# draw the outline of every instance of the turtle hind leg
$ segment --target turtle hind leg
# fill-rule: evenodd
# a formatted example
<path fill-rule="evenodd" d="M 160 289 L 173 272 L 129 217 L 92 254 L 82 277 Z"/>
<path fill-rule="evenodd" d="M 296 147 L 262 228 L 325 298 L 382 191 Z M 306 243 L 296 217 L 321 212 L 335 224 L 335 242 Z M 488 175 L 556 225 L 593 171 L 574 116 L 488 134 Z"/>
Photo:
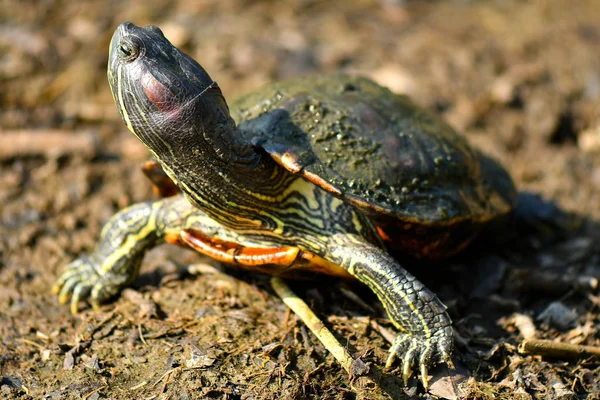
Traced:
<path fill-rule="evenodd" d="M 413 366 L 418 365 L 424 388 L 428 388 L 428 368 L 433 362 L 442 361 L 451 366 L 451 356 L 453 349 L 453 329 L 445 306 L 435 295 L 413 276 L 401 267 L 399 263 L 383 250 L 366 242 L 358 236 L 349 234 L 338 234 L 331 237 L 325 258 L 346 268 L 348 272 L 365 284 L 377 295 L 387 312 L 389 317 L 400 332 L 391 348 L 386 367 L 390 367 L 397 357 L 402 361 L 403 381 L 408 382 Z"/>

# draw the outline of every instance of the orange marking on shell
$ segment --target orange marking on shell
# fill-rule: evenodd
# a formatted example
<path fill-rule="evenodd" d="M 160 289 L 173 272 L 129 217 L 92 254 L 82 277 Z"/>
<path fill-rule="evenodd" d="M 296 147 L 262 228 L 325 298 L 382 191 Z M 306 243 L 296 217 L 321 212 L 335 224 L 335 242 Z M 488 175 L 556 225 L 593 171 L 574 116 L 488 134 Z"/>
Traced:
<path fill-rule="evenodd" d="M 152 183 L 153 191 L 157 197 L 163 198 L 172 196 L 178 193 L 179 189 L 175 183 L 167 176 L 158 162 L 154 161 L 146 161 L 142 166 L 142 171 L 145 175 Z"/>
<path fill-rule="evenodd" d="M 314 184 L 337 196 L 341 196 L 342 192 L 336 187 L 316 174 L 305 170 L 303 168 L 298 162 L 298 157 L 292 153 L 286 152 L 281 156 L 277 153 L 274 152 L 269 155 L 278 163 L 289 171 L 295 174 L 299 174 Z"/>
<path fill-rule="evenodd" d="M 181 238 L 184 242 L 197 251 L 203 254 L 213 258 L 219 261 L 230 263 L 235 263 L 235 259 L 233 254 L 227 252 L 228 249 L 224 250 L 217 244 L 211 242 L 211 238 L 195 230 L 182 230 L 180 233 Z"/>
<path fill-rule="evenodd" d="M 337 196 L 341 196 L 343 194 L 342 191 L 327 181 L 316 174 L 311 172 L 304 171 L 302 175 L 311 182 L 329 192 Z"/>
<path fill-rule="evenodd" d="M 243 247 L 237 243 L 224 241 L 208 236 L 197 230 L 190 229 L 180 231 L 181 240 L 200 253 L 222 262 L 239 265 L 241 267 L 273 275 L 297 277 L 297 271 L 307 271 L 334 276 L 347 279 L 355 279 L 344 268 L 310 252 L 303 251 L 296 247 L 263 248 Z"/>
<path fill-rule="evenodd" d="M 294 264 L 291 268 L 298 269 L 307 269 L 319 273 L 342 278 L 347 279 L 356 279 L 348 273 L 346 269 L 319 256 L 306 251 L 301 251 L 298 257 L 298 259 L 303 261 L 303 264 L 299 263 Z"/>
<path fill-rule="evenodd" d="M 224 241 L 210 237 L 196 230 L 185 230 L 180 233 L 181 237 L 188 245 L 201 253 L 209 256 L 223 262 L 239 264 L 245 266 L 255 266 L 269 265 L 289 266 L 294 262 L 300 249 L 293 247 L 267 248 L 256 248 L 244 247 L 236 243 Z"/>
<path fill-rule="evenodd" d="M 297 173 L 301 171 L 302 170 L 302 166 L 298 163 L 298 158 L 294 155 L 288 152 L 286 152 L 280 159 L 280 164 L 282 165 L 291 172 L 293 173 Z"/>
<path fill-rule="evenodd" d="M 382 239 L 382 240 L 386 242 L 390 242 L 392 240 L 388 234 L 379 226 L 376 226 L 376 229 L 378 234 Z"/>
<path fill-rule="evenodd" d="M 352 195 L 344 195 L 345 199 L 351 204 L 367 212 L 378 214 L 382 214 L 383 215 L 392 213 L 391 211 L 375 204 L 362 199 L 362 198 Z"/>
<path fill-rule="evenodd" d="M 182 240 L 179 233 L 170 232 L 168 233 L 167 233 L 165 237 L 165 241 L 170 244 L 181 246 L 186 246 L 186 243 L 182 241 Z"/>
<path fill-rule="evenodd" d="M 269 264 L 283 266 L 289 266 L 294 263 L 300 249 L 293 247 L 282 247 L 280 248 L 243 248 L 235 254 L 235 259 L 237 263 L 248 266 L 259 265 L 265 265 Z"/>
<path fill-rule="evenodd" d="M 160 164 L 156 161 L 150 160 L 146 160 L 142 165 L 142 169 L 144 172 L 149 171 L 156 171 L 159 167 L 160 169 Z"/>

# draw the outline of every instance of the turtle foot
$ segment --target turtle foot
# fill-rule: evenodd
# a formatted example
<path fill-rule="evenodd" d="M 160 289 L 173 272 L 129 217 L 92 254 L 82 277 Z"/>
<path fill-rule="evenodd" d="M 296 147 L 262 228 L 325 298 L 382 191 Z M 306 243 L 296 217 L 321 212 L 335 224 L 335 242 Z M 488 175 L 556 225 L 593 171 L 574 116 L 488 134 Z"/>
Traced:
<path fill-rule="evenodd" d="M 408 385 L 408 381 L 412 374 L 413 366 L 418 364 L 422 383 L 425 389 L 428 390 L 428 368 L 434 363 L 440 361 L 446 363 L 450 368 L 454 368 L 451 358 L 453 347 L 453 333 L 451 325 L 436 331 L 430 336 L 419 336 L 408 333 L 404 333 L 397 336 L 395 341 L 389 350 L 389 355 L 386 364 L 386 368 L 390 368 L 397 358 L 401 360 L 402 368 L 402 376 L 405 385 Z"/>
<path fill-rule="evenodd" d="M 84 256 L 67 265 L 65 269 L 53 287 L 53 292 L 58 295 L 59 303 L 64 304 L 70 300 L 70 309 L 73 314 L 77 314 L 79 310 L 79 303 L 86 300 L 94 309 L 98 309 L 106 301 L 120 292 L 126 284 L 127 280 L 111 271 L 104 272 L 100 265 L 95 262 L 92 256 Z"/>

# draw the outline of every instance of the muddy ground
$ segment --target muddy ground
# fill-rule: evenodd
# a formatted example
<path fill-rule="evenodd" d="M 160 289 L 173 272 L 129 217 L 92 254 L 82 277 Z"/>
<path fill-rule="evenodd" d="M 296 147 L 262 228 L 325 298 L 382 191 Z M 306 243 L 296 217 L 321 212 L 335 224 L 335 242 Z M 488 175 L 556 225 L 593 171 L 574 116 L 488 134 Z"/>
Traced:
<path fill-rule="evenodd" d="M 597 0 L 498 1 L 235 1 L 107 2 L 29 1 L 3 0 L 0 10 L 0 279 L 0 397 L 7 399 L 103 399 L 400 398 L 424 395 L 416 380 L 404 389 L 398 367 L 383 372 L 388 344 L 364 316 L 392 329 L 375 297 L 359 285 L 349 287 L 375 309 L 369 312 L 343 294 L 346 289 L 331 281 L 291 284 L 349 349 L 372 367 L 374 382 L 351 378 L 274 293 L 267 277 L 227 269 L 190 251 L 164 246 L 149 253 L 134 287 L 96 313 L 88 309 L 73 317 L 49 290 L 65 264 L 92 248 L 103 223 L 121 207 L 153 196 L 138 166 L 148 155 L 119 119 L 105 77 L 108 44 L 114 28 L 122 21 L 159 25 L 170 39 L 200 61 L 230 98 L 281 78 L 340 70 L 367 75 L 396 91 L 409 94 L 421 105 L 440 114 L 474 144 L 503 162 L 522 191 L 541 195 L 544 203 L 526 195 L 524 203 L 544 224 L 507 222 L 505 232 L 489 232 L 459 257 L 434 265 L 406 261 L 413 271 L 448 305 L 458 335 L 454 359 L 465 382 L 444 380 L 454 373 L 441 365 L 432 373 L 440 382 L 430 396 L 478 398 L 600 399 L 600 366 L 592 357 L 569 358 L 522 354 L 517 350 L 524 337 L 600 347 L 599 295 L 594 286 L 600 275 L 600 230 L 595 223 L 600 217 L 600 10 Z M 189 265 L 202 273 L 191 275 Z"/>

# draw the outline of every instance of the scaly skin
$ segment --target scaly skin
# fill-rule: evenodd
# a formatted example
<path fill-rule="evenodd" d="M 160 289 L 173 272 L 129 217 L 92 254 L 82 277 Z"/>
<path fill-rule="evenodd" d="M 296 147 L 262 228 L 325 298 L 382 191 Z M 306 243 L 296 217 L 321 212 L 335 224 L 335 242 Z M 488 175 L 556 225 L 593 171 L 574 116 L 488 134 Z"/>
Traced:
<path fill-rule="evenodd" d="M 244 235 L 221 225 L 193 206 L 181 195 L 152 202 L 138 203 L 122 210 L 111 218 L 104 227 L 96 250 L 90 255 L 83 256 L 68 265 L 54 287 L 61 303 L 71 300 L 71 311 L 77 314 L 80 301 L 88 301 L 95 309 L 112 297 L 116 296 L 136 278 L 145 252 L 163 242 L 168 235 L 177 237 L 182 230 L 193 229 L 218 240 L 236 243 L 245 247 L 273 247 L 296 244 L 303 250 L 312 252 L 344 268 L 353 276 L 368 286 L 379 298 L 395 326 L 402 331 L 391 348 L 387 364 L 388 368 L 397 357 L 403 362 L 403 381 L 408 382 L 413 365 L 419 365 L 424 386 L 427 387 L 427 368 L 435 359 L 449 363 L 453 347 L 453 333 L 450 319 L 443 304 L 435 296 L 380 247 L 371 224 L 352 207 L 321 189 L 301 179 L 291 186 L 296 190 L 289 194 L 289 201 L 293 203 L 301 192 L 320 214 L 312 217 L 333 223 L 320 226 L 319 234 L 287 231 L 288 240 L 276 235 Z M 290 203 L 285 209 L 295 210 L 295 219 L 306 220 L 308 216 L 300 205 Z"/>
<path fill-rule="evenodd" d="M 451 322 L 443 304 L 384 250 L 373 224 L 398 247 L 418 257 L 443 257 L 462 249 L 486 222 L 509 211 L 514 205 L 514 184 L 501 166 L 474 150 L 448 127 L 403 98 L 399 98 L 371 82 L 339 75 L 316 79 L 312 88 L 309 80 L 279 85 L 269 96 L 259 92 L 247 105 L 236 110 L 239 126 L 234 121 L 219 86 L 197 62 L 174 47 L 156 27 L 139 28 L 127 22 L 118 27 L 110 46 L 108 77 L 114 100 L 127 127 L 138 137 L 181 191 L 182 197 L 135 205 L 114 216 L 104 229 L 96 252 L 69 265 L 55 287 L 63 303 L 71 296 L 71 309 L 76 312 L 79 300 L 88 300 L 96 307 L 134 279 L 145 251 L 166 238 L 192 228 L 204 236 L 250 248 L 246 254 L 260 254 L 260 248 L 288 247 L 317 255 L 365 283 L 378 297 L 399 331 L 387 363 L 389 367 L 396 357 L 402 360 L 404 381 L 409 379 L 412 367 L 418 363 L 423 383 L 427 388 L 427 367 L 438 360 L 449 364 L 454 341 Z"/>
<path fill-rule="evenodd" d="M 181 195 L 159 201 L 138 203 L 124 209 L 113 216 L 103 227 L 98 245 L 91 255 L 83 256 L 69 264 L 54 286 L 53 291 L 59 295 L 59 301 L 64 304 L 71 298 L 71 313 L 77 313 L 80 301 L 88 300 L 95 309 L 112 297 L 117 295 L 134 280 L 138 273 L 140 265 L 146 251 L 163 242 L 168 234 L 177 234 L 181 228 L 201 224 L 203 213 L 190 205 Z"/>
<path fill-rule="evenodd" d="M 354 235 L 335 235 L 328 246 L 331 261 L 343 266 L 376 294 L 386 310 L 390 319 L 401 332 L 390 349 L 390 354 L 386 363 L 386 368 L 390 368 L 397 357 L 402 361 L 404 382 L 407 384 L 413 365 L 419 365 L 423 386 L 428 388 L 427 371 L 433 357 L 452 366 L 451 357 L 453 349 L 453 329 L 444 304 L 425 286 L 403 268 L 386 251 L 368 244 Z"/>

